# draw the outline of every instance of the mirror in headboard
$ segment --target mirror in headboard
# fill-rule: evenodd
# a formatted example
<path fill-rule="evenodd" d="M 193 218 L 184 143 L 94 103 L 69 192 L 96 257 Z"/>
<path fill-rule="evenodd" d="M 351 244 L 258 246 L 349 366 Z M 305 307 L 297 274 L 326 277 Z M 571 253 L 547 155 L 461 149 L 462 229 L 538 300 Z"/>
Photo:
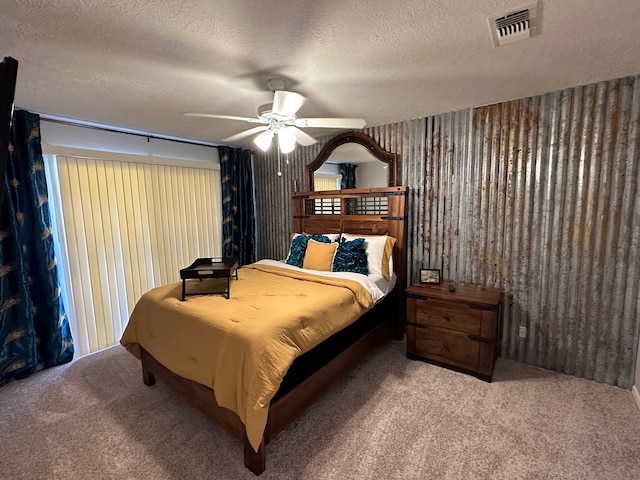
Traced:
<path fill-rule="evenodd" d="M 359 132 L 346 132 L 333 137 L 323 148 L 314 161 L 307 166 L 307 172 L 308 190 L 336 190 L 354 188 L 366 188 L 396 186 L 397 180 L 397 155 L 382 149 L 373 139 Z"/>

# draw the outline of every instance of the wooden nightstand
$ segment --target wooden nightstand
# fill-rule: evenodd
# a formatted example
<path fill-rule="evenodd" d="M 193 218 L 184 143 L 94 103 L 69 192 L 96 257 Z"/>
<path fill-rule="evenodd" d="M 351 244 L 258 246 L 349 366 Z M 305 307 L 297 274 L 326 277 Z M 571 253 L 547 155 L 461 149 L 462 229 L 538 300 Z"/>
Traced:
<path fill-rule="evenodd" d="M 406 321 L 407 327 L 407 358 L 425 361 L 473 375 L 485 381 L 491 382 L 494 367 L 500 348 L 502 289 L 452 282 L 446 282 L 438 285 L 414 284 L 406 289 L 407 305 Z M 450 285 L 456 290 L 450 292 Z"/>

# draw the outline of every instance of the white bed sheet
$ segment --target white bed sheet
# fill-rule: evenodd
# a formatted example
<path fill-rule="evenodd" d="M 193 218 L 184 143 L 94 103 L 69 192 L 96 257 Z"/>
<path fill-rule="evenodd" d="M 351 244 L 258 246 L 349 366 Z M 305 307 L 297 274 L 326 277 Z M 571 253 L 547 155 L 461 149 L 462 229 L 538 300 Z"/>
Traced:
<path fill-rule="evenodd" d="M 332 278 L 343 278 L 353 280 L 359 283 L 371 294 L 373 302 L 376 303 L 390 292 L 395 285 L 396 279 L 395 273 L 393 273 L 390 280 L 386 280 L 382 275 L 366 275 L 348 272 L 333 272 L 305 269 L 279 261 L 270 259 L 264 259 L 255 263 L 258 264 L 276 266 L 282 268 L 291 269 L 299 271 L 301 270 L 307 273 Z"/>

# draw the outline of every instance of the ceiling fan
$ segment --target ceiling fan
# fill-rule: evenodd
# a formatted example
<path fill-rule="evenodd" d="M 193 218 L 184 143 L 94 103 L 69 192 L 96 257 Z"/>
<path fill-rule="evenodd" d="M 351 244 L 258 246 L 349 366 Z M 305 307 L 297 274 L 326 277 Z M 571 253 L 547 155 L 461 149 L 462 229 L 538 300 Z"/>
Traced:
<path fill-rule="evenodd" d="M 276 135 L 281 153 L 288 153 L 294 150 L 296 143 L 305 146 L 315 144 L 317 140 L 300 129 L 309 127 L 318 128 L 361 129 L 366 125 L 366 120 L 359 118 L 299 118 L 296 114 L 306 100 L 304 96 L 297 93 L 284 90 L 285 83 L 283 79 L 274 78 L 267 81 L 269 89 L 274 93 L 273 102 L 259 106 L 257 119 L 256 118 L 200 113 L 185 113 L 184 116 L 226 119 L 262 124 L 223 139 L 227 142 L 233 142 L 250 136 L 259 133 L 253 141 L 262 151 L 267 151 Z"/>

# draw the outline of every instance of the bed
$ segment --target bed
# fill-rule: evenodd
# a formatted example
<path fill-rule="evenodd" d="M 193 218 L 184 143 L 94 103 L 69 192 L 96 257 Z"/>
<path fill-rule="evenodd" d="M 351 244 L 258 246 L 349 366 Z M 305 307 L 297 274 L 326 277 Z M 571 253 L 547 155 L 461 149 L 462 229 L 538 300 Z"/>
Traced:
<path fill-rule="evenodd" d="M 342 378 L 388 338 L 402 339 L 406 257 L 405 246 L 406 222 L 405 212 L 406 186 L 297 193 L 292 194 L 293 229 L 301 239 L 313 235 L 329 238 L 326 243 L 309 240 L 303 269 L 273 260 L 265 260 L 238 269 L 239 280 L 231 279 L 231 300 L 213 296 L 191 297 L 185 302 L 179 302 L 181 284 L 159 287 L 146 294 L 137 304 L 121 342 L 132 353 L 141 359 L 144 384 L 151 386 L 159 379 L 243 443 L 245 467 L 258 475 L 266 469 L 266 444 L 309 406 L 334 383 Z M 370 249 L 384 237 L 389 255 L 369 274 L 317 272 L 311 260 L 313 252 L 324 252 L 333 247 L 336 236 L 354 244 L 364 238 Z M 215 323 L 215 336 L 203 341 L 211 323 Z M 276 311 L 268 322 L 264 320 L 266 311 Z M 293 246 L 286 261 L 293 259 Z M 271 341 L 271 335 L 278 337 L 278 342 Z M 369 252 L 369 260 L 378 257 Z"/>

